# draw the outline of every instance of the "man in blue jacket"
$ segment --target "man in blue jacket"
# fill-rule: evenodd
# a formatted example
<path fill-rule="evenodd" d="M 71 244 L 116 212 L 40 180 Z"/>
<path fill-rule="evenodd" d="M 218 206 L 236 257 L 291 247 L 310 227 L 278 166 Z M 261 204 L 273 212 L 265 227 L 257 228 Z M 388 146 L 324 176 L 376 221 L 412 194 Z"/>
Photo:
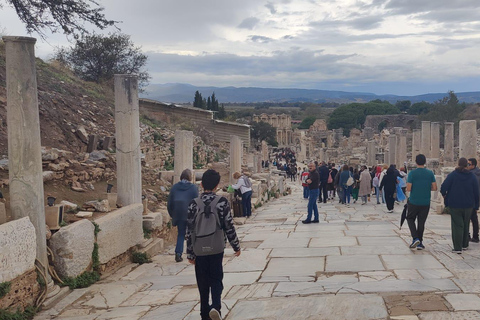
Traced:
<path fill-rule="evenodd" d="M 193 175 L 191 170 L 185 169 L 181 174 L 180 181 L 173 186 L 168 197 L 167 208 L 169 214 L 172 219 L 172 225 L 177 227 L 178 231 L 177 240 L 175 251 L 175 261 L 179 262 L 183 261 L 182 255 L 184 247 L 184 243 L 187 225 L 187 218 L 188 206 L 192 200 L 198 197 L 198 190 L 197 186 L 191 183 Z"/>
<path fill-rule="evenodd" d="M 479 206 L 479 186 L 476 178 L 467 168 L 468 162 L 466 158 L 460 158 L 456 169 L 451 173 L 447 177 L 443 183 L 440 190 L 445 200 L 445 205 L 450 208 L 452 234 L 453 248 L 453 253 L 461 254 L 463 250 L 467 250 L 469 245 L 469 223 L 472 210 L 478 210 Z"/>

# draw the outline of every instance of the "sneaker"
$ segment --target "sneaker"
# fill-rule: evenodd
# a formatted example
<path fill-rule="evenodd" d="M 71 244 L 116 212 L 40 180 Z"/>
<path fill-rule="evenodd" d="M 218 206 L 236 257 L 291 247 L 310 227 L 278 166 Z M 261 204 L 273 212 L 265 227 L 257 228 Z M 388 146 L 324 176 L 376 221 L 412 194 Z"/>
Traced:
<path fill-rule="evenodd" d="M 309 224 L 313 222 L 310 220 L 303 220 L 302 223 L 305 224 Z"/>
<path fill-rule="evenodd" d="M 381 202 L 377 202 L 377 205 L 381 204 L 379 203 Z"/>
<path fill-rule="evenodd" d="M 471 237 L 470 242 L 479 243 L 480 242 L 479 238 L 472 238 Z"/>
<path fill-rule="evenodd" d="M 410 246 L 411 249 L 414 249 L 415 248 L 421 243 L 419 239 L 418 238 L 414 238 L 416 239 L 413 239 L 412 244 Z"/>
<path fill-rule="evenodd" d="M 182 262 L 183 260 L 182 256 L 180 255 L 182 254 L 176 253 L 175 256 L 175 261 L 178 262 Z"/>
<path fill-rule="evenodd" d="M 462 254 L 462 251 L 460 250 L 454 250 L 453 248 L 452 253 Z"/>
<path fill-rule="evenodd" d="M 467 251 L 468 249 L 468 247 L 466 247 L 462 248 L 463 251 Z"/>
<path fill-rule="evenodd" d="M 425 247 L 421 241 L 417 246 L 417 250 L 424 250 L 425 248 Z"/>
<path fill-rule="evenodd" d="M 319 220 L 312 220 L 311 223 L 319 223 Z"/>
<path fill-rule="evenodd" d="M 221 315 L 219 311 L 213 308 L 212 308 L 209 313 L 209 318 L 210 316 L 211 320 L 222 320 L 222 319 Z"/>
<path fill-rule="evenodd" d="M 391 210 L 388 210 L 387 213 L 393 213 L 395 211 Z"/>

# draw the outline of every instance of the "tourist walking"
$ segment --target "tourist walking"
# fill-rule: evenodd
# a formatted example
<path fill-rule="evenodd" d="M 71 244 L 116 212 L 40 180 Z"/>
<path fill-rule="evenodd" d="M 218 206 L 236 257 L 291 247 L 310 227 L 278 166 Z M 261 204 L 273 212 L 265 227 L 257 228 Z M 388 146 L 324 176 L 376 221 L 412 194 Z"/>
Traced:
<path fill-rule="evenodd" d="M 322 202 L 322 197 L 323 199 L 323 203 L 327 203 L 328 193 L 327 187 L 328 183 L 329 174 L 329 170 L 325 162 L 323 160 L 318 170 L 319 172 L 320 183 L 319 190 L 319 202 Z"/>
<path fill-rule="evenodd" d="M 309 173 L 307 169 L 308 168 L 304 168 L 303 173 L 302 171 L 301 179 L 303 190 L 303 197 L 304 199 L 308 199 L 309 197 L 309 185 L 307 182 L 308 176 L 309 178 Z"/>
<path fill-rule="evenodd" d="M 359 197 L 360 195 L 362 201 L 362 205 L 366 204 L 368 200 L 368 196 L 370 195 L 371 191 L 371 176 L 366 166 L 362 166 L 362 171 L 360 175 L 359 182 Z"/>
<path fill-rule="evenodd" d="M 241 254 L 241 249 L 232 218 L 228 201 L 225 197 L 216 195 L 215 191 L 220 181 L 220 174 L 214 170 L 206 170 L 202 177 L 202 185 L 204 192 L 200 197 L 193 200 L 188 207 L 187 246 L 188 261 L 195 266 L 196 281 L 200 296 L 200 311 L 201 319 L 221 320 L 221 299 L 223 288 L 223 262 L 225 243 L 225 239 L 227 238 L 237 257 Z M 209 303 L 210 295 L 212 304 Z"/>
<path fill-rule="evenodd" d="M 352 194 L 353 202 L 356 203 L 358 199 L 359 195 L 359 184 L 360 176 L 357 168 L 354 171 L 353 167 L 350 167 L 350 171 L 352 175 L 354 180 L 354 184 L 352 186 Z"/>
<path fill-rule="evenodd" d="M 425 248 L 423 242 L 423 234 L 430 207 L 431 195 L 431 191 L 437 191 L 437 185 L 433 172 L 425 167 L 426 161 L 426 157 L 422 154 L 418 154 L 415 159 L 417 168 L 410 172 L 407 177 L 406 192 L 410 193 L 408 200 L 407 214 L 406 217 L 412 238 L 412 242 L 409 248 L 421 250 Z"/>
<path fill-rule="evenodd" d="M 395 201 L 394 194 L 396 190 L 397 176 L 395 172 L 395 169 L 393 165 L 392 165 L 387 169 L 386 173 L 381 180 L 380 187 L 384 195 L 388 213 L 392 213 L 394 210 L 394 205 Z"/>
<path fill-rule="evenodd" d="M 463 250 L 467 250 L 469 243 L 469 226 L 472 210 L 478 210 L 479 206 L 479 185 L 476 177 L 467 168 L 468 162 L 466 158 L 459 158 L 458 165 L 454 171 L 450 173 L 442 184 L 440 191 L 444 198 L 445 202 L 445 206 L 449 208 L 451 219 L 452 238 L 453 246 L 453 253 L 461 254 Z"/>
<path fill-rule="evenodd" d="M 172 220 L 172 225 L 177 227 L 177 240 L 175 250 L 175 261 L 179 262 L 183 261 L 182 255 L 184 247 L 184 243 L 187 225 L 187 216 L 188 206 L 193 199 L 198 197 L 198 187 L 191 182 L 193 177 L 192 171 L 186 168 L 181 174 L 179 182 L 173 185 L 170 191 L 167 202 L 167 210 Z"/>
<path fill-rule="evenodd" d="M 242 200 L 243 216 L 247 218 L 251 216 L 251 209 L 252 185 L 250 180 L 246 175 L 242 175 L 238 172 L 233 173 L 233 179 L 237 179 L 237 183 L 233 185 L 232 184 L 232 188 L 236 190 L 240 190 Z"/>
<path fill-rule="evenodd" d="M 373 178 L 372 179 L 372 186 L 374 187 L 377 201 L 377 204 L 380 204 L 380 197 L 382 198 L 382 202 L 383 204 L 385 203 L 383 195 L 383 192 L 381 192 L 380 187 L 380 176 L 382 172 L 382 167 L 378 166 L 377 166 L 375 170 L 375 173 Z"/>
<path fill-rule="evenodd" d="M 344 196 L 344 190 L 341 184 L 340 183 L 340 177 L 343 170 L 343 166 L 342 168 L 341 166 L 337 173 L 334 180 L 334 185 L 338 195 L 339 199 L 339 203 L 344 204 L 344 199 L 343 194 Z"/>
<path fill-rule="evenodd" d="M 314 223 L 319 223 L 319 216 L 317 204 L 316 202 L 319 194 L 319 183 L 320 178 L 315 164 L 316 163 L 312 162 L 308 164 L 309 172 L 309 177 L 306 181 L 309 186 L 309 199 L 307 209 L 307 218 L 301 222 L 305 224 Z M 315 218 L 312 220 L 312 212 Z"/>
<path fill-rule="evenodd" d="M 329 200 L 333 200 L 334 196 L 334 189 L 335 191 L 334 182 L 334 175 L 333 170 L 330 166 L 329 169 L 329 175 L 327 181 L 328 199 Z"/>
<path fill-rule="evenodd" d="M 472 233 L 472 237 L 469 237 L 471 242 L 479 243 L 479 227 L 477 210 L 473 210 L 472 213 L 471 217 L 472 227 L 473 232 Z M 480 168 L 477 167 L 477 161 L 475 158 L 472 158 L 468 159 L 468 168 L 476 177 L 479 184 L 480 186 Z"/>
<path fill-rule="evenodd" d="M 349 169 L 348 165 L 345 164 L 342 168 L 342 172 L 340 173 L 339 184 L 340 185 L 343 192 L 342 198 L 343 200 L 343 204 L 345 204 L 349 205 L 350 203 L 350 198 L 352 191 L 352 186 L 354 182 L 353 177 Z"/>

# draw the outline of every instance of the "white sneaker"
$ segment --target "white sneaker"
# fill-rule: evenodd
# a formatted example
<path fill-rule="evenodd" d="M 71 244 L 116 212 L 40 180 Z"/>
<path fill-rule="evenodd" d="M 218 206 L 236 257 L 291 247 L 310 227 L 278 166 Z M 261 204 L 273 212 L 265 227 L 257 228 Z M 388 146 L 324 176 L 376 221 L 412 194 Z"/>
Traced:
<path fill-rule="evenodd" d="M 213 308 L 212 308 L 209 313 L 209 318 L 210 316 L 211 320 L 222 320 L 221 313 L 220 315 L 219 311 Z"/>

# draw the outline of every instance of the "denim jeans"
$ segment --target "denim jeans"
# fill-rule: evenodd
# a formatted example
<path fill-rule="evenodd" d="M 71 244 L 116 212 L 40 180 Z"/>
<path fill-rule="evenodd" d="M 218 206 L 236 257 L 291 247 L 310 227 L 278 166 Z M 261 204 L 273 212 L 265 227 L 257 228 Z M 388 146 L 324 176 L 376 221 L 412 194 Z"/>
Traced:
<path fill-rule="evenodd" d="M 243 212 L 243 216 L 251 216 L 251 203 L 252 191 L 249 191 L 242 194 L 242 200 Z"/>
<path fill-rule="evenodd" d="M 308 186 L 304 186 L 303 189 L 303 197 L 304 199 L 308 199 L 309 197 L 309 191 L 310 191 Z"/>
<path fill-rule="evenodd" d="M 221 297 L 223 289 L 223 265 L 222 265 L 224 253 L 223 252 L 219 254 L 203 256 L 197 256 L 195 260 L 195 272 L 197 284 L 200 295 L 200 309 L 201 319 L 210 319 L 209 314 L 210 310 L 214 308 L 220 312 L 221 306 Z M 212 305 L 209 304 L 209 296 L 211 292 L 211 297 Z"/>
<path fill-rule="evenodd" d="M 352 186 L 348 186 L 347 188 L 343 187 L 343 203 L 350 203 L 350 196 L 352 192 Z"/>
<path fill-rule="evenodd" d="M 319 216 L 318 209 L 316 202 L 319 194 L 319 190 L 318 188 L 316 189 L 311 189 L 309 192 L 309 199 L 307 209 L 308 214 L 306 220 L 309 221 L 312 219 L 312 212 L 314 215 L 314 220 L 319 220 Z"/>
<path fill-rule="evenodd" d="M 376 196 L 377 200 L 377 203 L 380 203 L 380 196 L 382 199 L 382 203 L 385 203 L 383 193 L 384 192 L 380 190 L 379 187 L 375 187 Z"/>
<path fill-rule="evenodd" d="M 178 221 L 177 226 L 178 233 L 177 237 L 177 241 L 175 251 L 175 253 L 180 254 L 182 254 L 183 253 L 185 237 L 187 224 L 187 221 Z"/>

